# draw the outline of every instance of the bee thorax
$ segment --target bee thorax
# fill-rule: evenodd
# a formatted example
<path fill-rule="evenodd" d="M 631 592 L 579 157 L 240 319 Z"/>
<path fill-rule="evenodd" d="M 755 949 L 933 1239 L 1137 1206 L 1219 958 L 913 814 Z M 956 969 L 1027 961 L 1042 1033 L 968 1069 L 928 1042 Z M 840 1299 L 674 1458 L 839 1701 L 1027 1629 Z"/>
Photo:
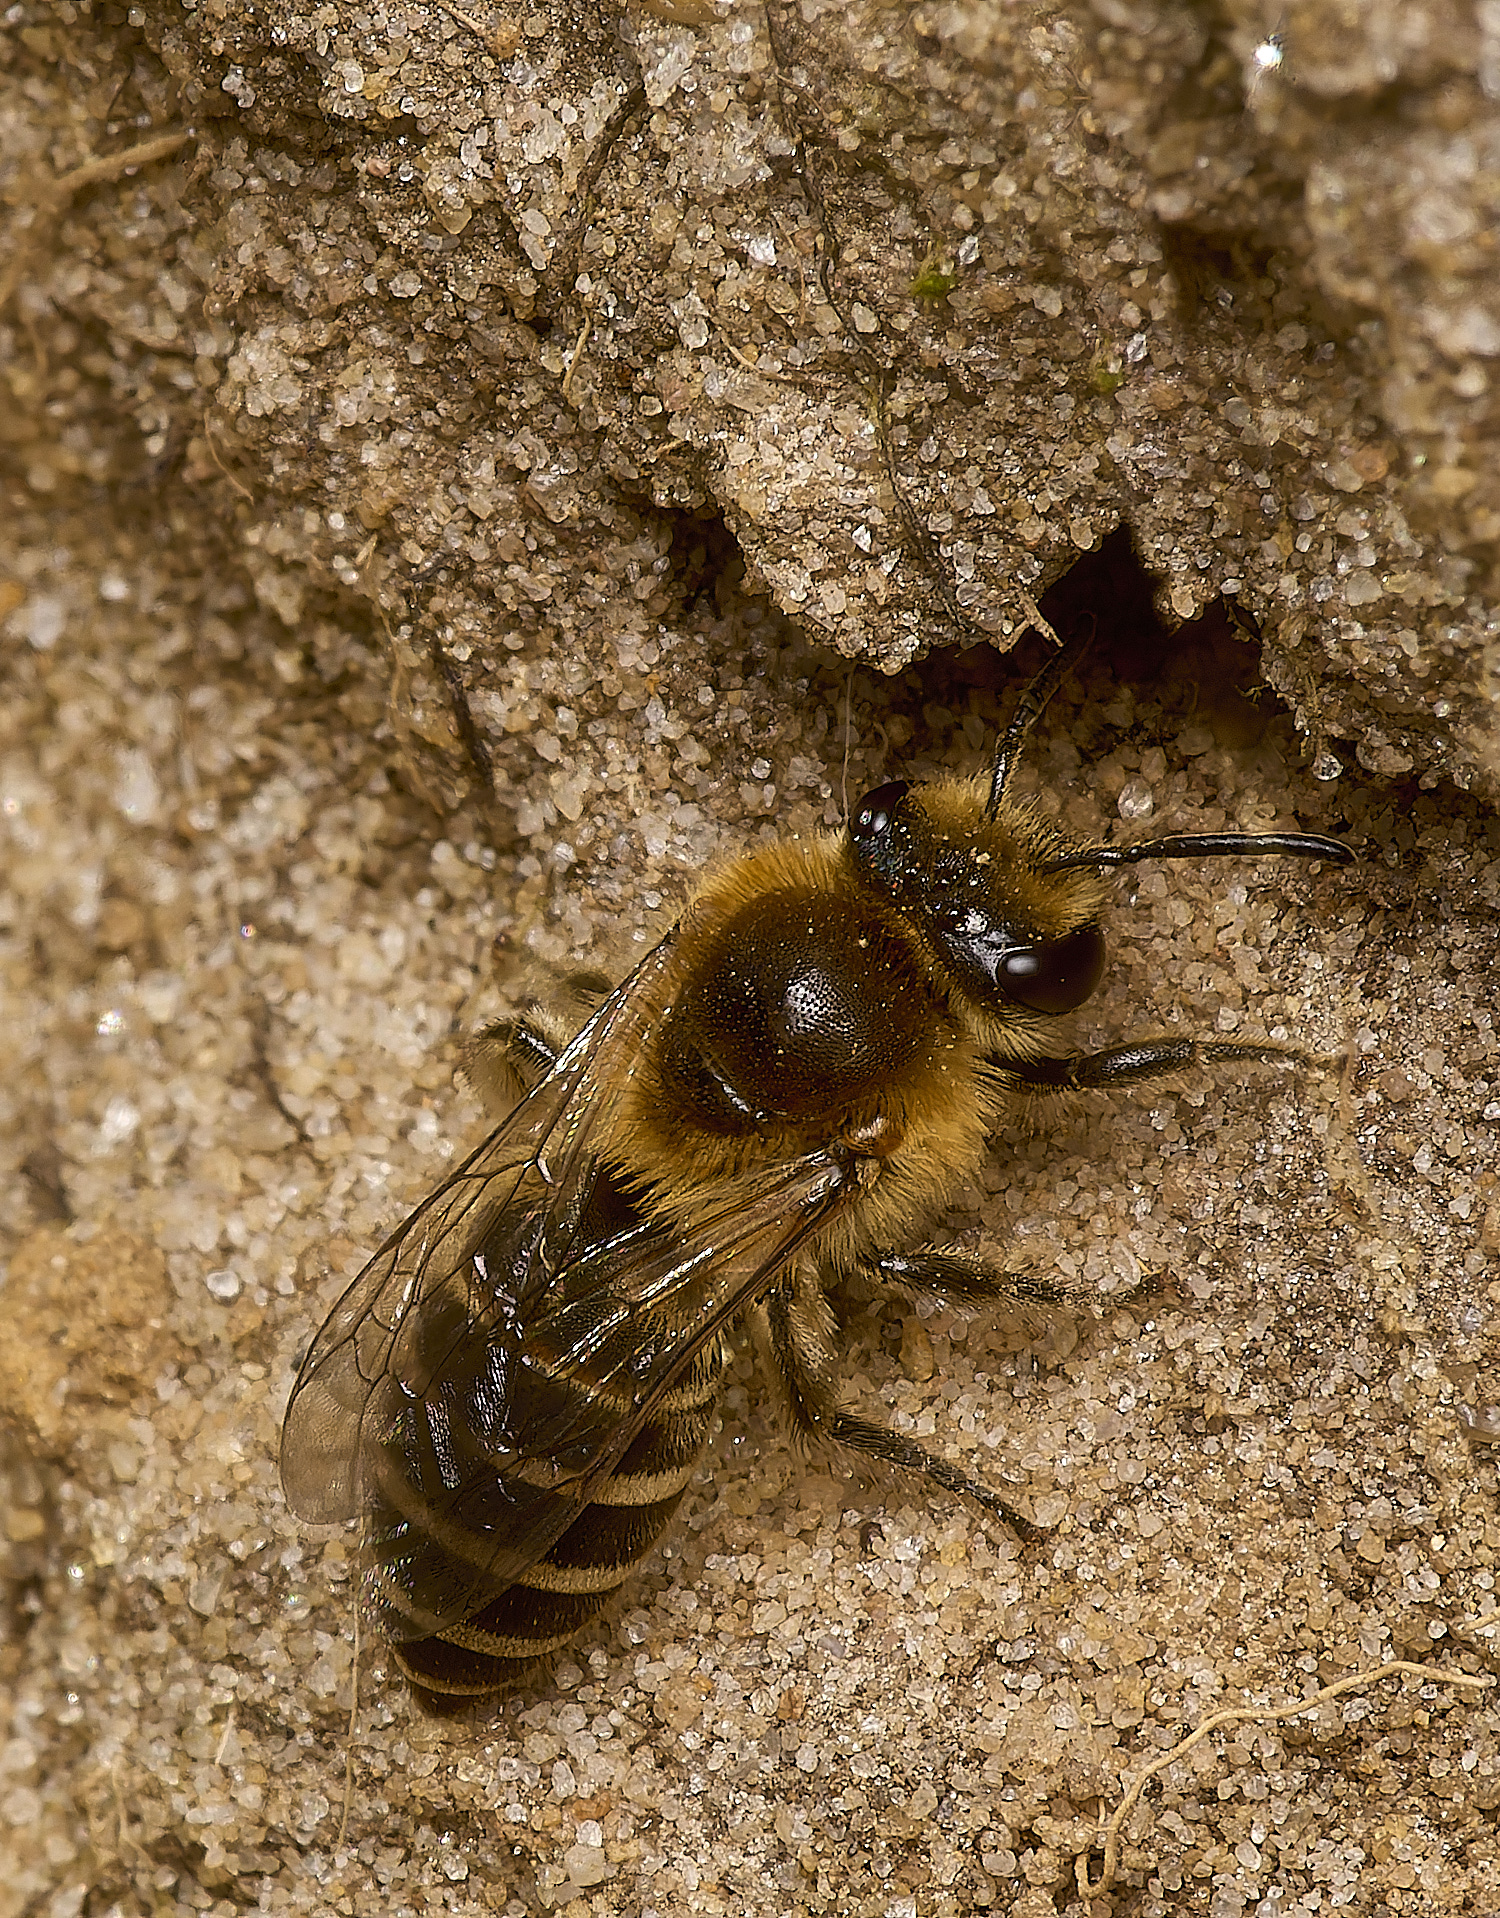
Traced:
<path fill-rule="evenodd" d="M 866 1121 L 848 1126 L 841 1134 L 840 1141 L 859 1160 L 882 1161 L 892 1156 L 901 1146 L 906 1136 L 905 1128 L 884 1113 L 878 1113 Z"/>

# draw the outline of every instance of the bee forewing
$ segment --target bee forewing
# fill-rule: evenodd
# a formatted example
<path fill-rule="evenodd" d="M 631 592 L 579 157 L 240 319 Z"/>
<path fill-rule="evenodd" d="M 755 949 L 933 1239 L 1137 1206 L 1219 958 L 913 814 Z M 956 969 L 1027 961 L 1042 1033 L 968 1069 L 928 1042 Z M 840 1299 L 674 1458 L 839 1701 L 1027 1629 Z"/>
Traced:
<path fill-rule="evenodd" d="M 281 1479 L 289 1506 L 311 1522 L 338 1522 L 362 1513 L 361 1455 L 366 1442 L 381 1443 L 385 1418 L 367 1419 L 372 1395 L 389 1378 L 403 1395 L 420 1397 L 470 1332 L 483 1338 L 495 1312 L 522 1310 L 524 1298 L 498 1296 L 494 1287 L 518 1276 L 534 1289 L 565 1254 L 592 1168 L 589 1142 L 616 1059 L 632 1053 L 654 1014 L 655 988 L 670 960 L 671 938 L 656 947 L 569 1044 L 546 1079 L 503 1121 L 441 1188 L 409 1216 L 340 1297 L 301 1365 L 281 1434 Z M 474 1252 L 511 1210 L 523 1181 L 535 1189 L 537 1200 L 517 1215 L 510 1256 L 493 1275 L 475 1264 Z M 423 1324 L 425 1304 L 448 1293 L 449 1305 L 434 1316 L 454 1330 L 446 1343 L 432 1340 Z M 522 1257 L 524 1233 L 531 1232 L 530 1257 Z"/>
<path fill-rule="evenodd" d="M 335 1305 L 302 1364 L 288 1408 L 282 1436 L 281 1477 L 288 1503 L 300 1516 L 314 1522 L 336 1522 L 358 1516 L 361 1508 L 358 1464 L 368 1402 L 377 1385 L 394 1372 L 401 1381 L 425 1389 L 426 1378 L 403 1332 L 423 1315 L 411 1311 L 415 1303 L 452 1284 L 463 1265 L 470 1237 L 490 1220 L 518 1180 L 514 1157 L 486 1176 L 480 1162 L 493 1165 L 506 1144 L 497 1134 L 377 1253 Z"/>
<path fill-rule="evenodd" d="M 522 1459 L 550 1459 L 569 1477 L 581 1468 L 590 1486 L 609 1471 L 638 1428 L 707 1343 L 716 1337 L 858 1190 L 855 1176 L 824 1151 L 766 1169 L 748 1193 L 742 1187 L 707 1205 L 691 1232 L 674 1234 L 653 1230 L 630 1234 L 594 1255 L 599 1271 L 582 1287 L 574 1273 L 555 1289 L 555 1304 L 527 1320 L 521 1351 L 523 1363 L 554 1387 L 553 1411 L 516 1434 Z"/>
<path fill-rule="evenodd" d="M 492 1322 L 484 1355 L 472 1337 L 455 1349 L 453 1370 L 432 1376 L 428 1397 L 376 1395 L 366 1425 L 370 1472 L 385 1500 L 386 1524 L 367 1540 L 367 1597 L 385 1635 L 398 1639 L 445 1632 L 465 1620 L 541 1559 L 601 1491 L 648 1420 L 662 1412 L 705 1348 L 859 1189 L 853 1172 L 820 1151 L 776 1167 L 709 1206 L 687 1234 L 647 1225 L 589 1247 L 557 1273 L 541 1308 L 520 1327 L 518 1342 Z M 503 1426 L 477 1443 L 475 1370 L 505 1377 Z M 425 1552 L 412 1554 L 403 1518 L 418 1509 Z M 444 1548 L 442 1579 L 434 1579 L 433 1544 Z M 434 1476 L 457 1465 L 455 1483 L 439 1484 Z"/>

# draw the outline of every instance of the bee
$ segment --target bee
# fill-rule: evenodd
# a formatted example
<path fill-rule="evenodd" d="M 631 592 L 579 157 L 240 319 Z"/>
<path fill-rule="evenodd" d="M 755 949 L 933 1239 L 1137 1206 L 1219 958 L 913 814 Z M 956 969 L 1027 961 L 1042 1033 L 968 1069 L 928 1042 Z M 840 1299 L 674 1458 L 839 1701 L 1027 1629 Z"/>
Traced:
<path fill-rule="evenodd" d="M 362 1600 L 421 1702 L 436 1710 L 509 1688 L 580 1632 L 639 1564 L 679 1504 L 711 1429 L 734 1322 L 759 1307 L 775 1380 L 796 1432 L 967 1498 L 1029 1540 L 1038 1530 L 995 1491 L 839 1399 L 830 1285 L 858 1270 L 879 1285 L 969 1306 L 1057 1292 L 953 1251 L 899 1249 L 980 1164 L 993 1128 L 1054 1093 L 1127 1088 L 1185 1068 L 1288 1057 L 1274 1042 L 1150 1037 L 1088 1053 L 1057 1048 L 1057 1022 L 1088 1000 L 1104 973 L 1106 875 L 1142 861 L 1283 855 L 1343 864 L 1352 856 L 1340 841 L 1305 833 L 1175 835 L 1135 844 L 1079 844 L 1010 788 L 1021 746 L 1080 649 L 1057 653 L 1021 695 L 985 776 L 880 784 L 856 805 L 844 831 L 759 848 L 708 876 L 668 934 L 564 1045 L 534 1016 L 501 1029 L 526 1094 L 469 1158 L 395 1231 L 336 1304 L 304 1359 L 285 1415 L 280 1470 L 290 1508 L 309 1521 L 363 1520 Z"/>

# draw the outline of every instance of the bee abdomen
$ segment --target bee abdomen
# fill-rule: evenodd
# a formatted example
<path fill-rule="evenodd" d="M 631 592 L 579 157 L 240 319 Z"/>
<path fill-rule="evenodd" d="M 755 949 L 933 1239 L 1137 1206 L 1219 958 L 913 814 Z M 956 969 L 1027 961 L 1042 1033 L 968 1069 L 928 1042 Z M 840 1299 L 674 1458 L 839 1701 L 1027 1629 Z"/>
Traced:
<path fill-rule="evenodd" d="M 716 1356 L 700 1365 L 694 1386 L 676 1391 L 673 1406 L 646 1422 L 592 1500 L 534 1564 L 479 1600 L 464 1621 L 432 1636 L 392 1645 L 393 1657 L 409 1679 L 424 1692 L 458 1699 L 509 1689 L 534 1666 L 565 1645 L 598 1614 L 650 1550 L 679 1505 L 703 1449 L 714 1413 L 720 1367 Z M 538 1489 L 536 1497 L 552 1501 L 562 1495 Z"/>

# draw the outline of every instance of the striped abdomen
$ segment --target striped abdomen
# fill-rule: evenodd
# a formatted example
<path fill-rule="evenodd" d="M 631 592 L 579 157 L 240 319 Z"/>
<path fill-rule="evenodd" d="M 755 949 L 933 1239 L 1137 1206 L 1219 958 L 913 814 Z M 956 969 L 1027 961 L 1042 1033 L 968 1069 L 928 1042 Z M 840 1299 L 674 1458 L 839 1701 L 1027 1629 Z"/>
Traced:
<path fill-rule="evenodd" d="M 419 1690 L 454 1700 L 506 1689 L 571 1639 L 599 1612 L 645 1556 L 677 1508 L 709 1434 L 725 1360 L 715 1339 L 655 1406 L 591 1502 L 567 1523 L 568 1493 L 549 1488 L 556 1474 L 543 1456 L 502 1473 L 496 1464 L 458 1510 L 428 1495 L 436 1476 L 474 1486 L 474 1451 L 493 1441 L 474 1414 L 474 1388 L 454 1390 L 448 1421 L 430 1399 L 424 1409 L 421 1446 L 413 1446 L 409 1428 L 380 1450 L 380 1485 L 369 1486 L 367 1595 L 398 1666 Z M 505 1409 L 528 1429 L 600 1419 L 601 1407 L 577 1376 L 557 1383 L 531 1371 L 511 1393 Z M 453 1614 L 452 1597 L 465 1595 L 462 1620 L 421 1636 L 423 1620 Z M 546 1544 L 529 1562 L 526 1540 Z M 493 1580 L 480 1569 L 495 1563 Z"/>

